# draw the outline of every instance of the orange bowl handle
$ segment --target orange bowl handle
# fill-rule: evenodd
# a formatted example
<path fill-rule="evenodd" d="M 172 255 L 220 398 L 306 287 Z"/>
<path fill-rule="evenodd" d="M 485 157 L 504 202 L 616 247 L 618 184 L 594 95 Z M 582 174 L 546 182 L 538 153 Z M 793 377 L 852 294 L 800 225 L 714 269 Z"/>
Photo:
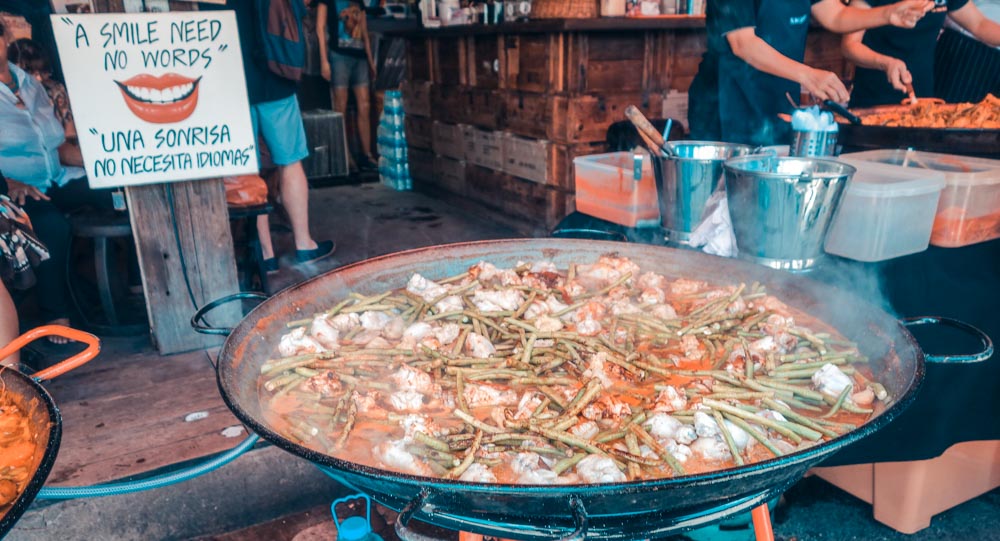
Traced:
<path fill-rule="evenodd" d="M 97 356 L 100 351 L 100 340 L 92 334 L 63 326 L 55 325 L 48 325 L 33 329 L 20 336 L 0 350 L 0 358 L 4 358 L 21 349 L 28 344 L 40 338 L 48 336 L 60 336 L 68 339 L 87 344 L 87 349 L 55 365 L 35 373 L 30 376 L 37 381 L 42 381 L 50 379 L 70 371 L 86 363 Z"/>

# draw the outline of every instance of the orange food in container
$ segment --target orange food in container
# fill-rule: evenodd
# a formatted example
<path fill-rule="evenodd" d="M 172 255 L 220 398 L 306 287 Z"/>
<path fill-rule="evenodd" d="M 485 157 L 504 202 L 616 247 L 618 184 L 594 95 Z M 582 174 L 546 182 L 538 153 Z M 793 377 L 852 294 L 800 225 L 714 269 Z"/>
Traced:
<path fill-rule="evenodd" d="M 1000 160 L 996 160 L 909 150 L 874 150 L 842 156 L 847 158 L 915 168 L 930 169 L 944 174 L 946 183 L 940 197 L 930 240 L 930 244 L 941 247 L 960 247 L 1000 238 Z"/>
<path fill-rule="evenodd" d="M 648 153 L 616 152 L 578 157 L 574 159 L 576 190 L 576 207 L 579 212 L 629 227 L 650 227 L 660 225 L 658 200 L 652 165 Z"/>

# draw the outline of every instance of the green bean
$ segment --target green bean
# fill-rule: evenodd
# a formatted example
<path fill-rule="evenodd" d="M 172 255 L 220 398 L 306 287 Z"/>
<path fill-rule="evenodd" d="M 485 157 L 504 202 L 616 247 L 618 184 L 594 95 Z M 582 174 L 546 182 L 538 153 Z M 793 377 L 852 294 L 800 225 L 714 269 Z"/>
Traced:
<path fill-rule="evenodd" d="M 713 416 L 726 443 L 730 451 L 734 461 L 737 466 L 743 466 L 744 462 L 735 443 L 731 433 L 725 423 L 722 415 L 719 410 L 713 410 Z"/>
<path fill-rule="evenodd" d="M 783 456 L 783 453 L 775 446 L 771 443 L 767 437 L 759 432 L 748 423 L 741 418 L 732 414 L 724 413 L 723 417 L 742 429 L 763 445 L 775 456 Z"/>
<path fill-rule="evenodd" d="M 685 475 L 683 467 L 675 457 L 638 424 L 629 425 L 629 430 L 640 440 L 645 443 L 672 468 L 675 474 L 680 475 Z"/>
<path fill-rule="evenodd" d="M 753 422 L 770 428 L 780 433 L 790 439 L 797 444 L 802 442 L 801 436 L 788 428 L 774 421 L 729 405 L 724 403 L 708 399 L 704 399 L 702 403 L 708 407 L 732 414 Z"/>

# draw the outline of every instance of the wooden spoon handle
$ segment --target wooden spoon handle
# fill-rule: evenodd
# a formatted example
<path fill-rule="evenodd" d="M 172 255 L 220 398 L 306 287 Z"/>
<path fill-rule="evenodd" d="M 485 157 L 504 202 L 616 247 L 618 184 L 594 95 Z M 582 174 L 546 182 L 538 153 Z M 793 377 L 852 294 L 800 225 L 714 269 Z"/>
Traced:
<path fill-rule="evenodd" d="M 653 126 L 638 108 L 633 105 L 629 105 L 625 111 L 625 115 L 633 124 L 642 136 L 654 145 L 656 149 L 662 148 L 664 144 L 663 136 Z"/>

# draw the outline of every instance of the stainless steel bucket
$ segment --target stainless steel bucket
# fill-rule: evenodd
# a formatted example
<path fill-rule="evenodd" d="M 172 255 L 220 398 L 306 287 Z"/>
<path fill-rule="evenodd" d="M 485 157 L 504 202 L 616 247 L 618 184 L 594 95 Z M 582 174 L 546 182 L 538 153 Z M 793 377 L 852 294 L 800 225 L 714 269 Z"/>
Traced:
<path fill-rule="evenodd" d="M 667 142 L 674 156 L 654 159 L 653 163 L 660 210 L 661 224 L 671 242 L 688 243 L 691 234 L 700 221 L 707 201 L 719 184 L 723 174 L 723 164 L 730 158 L 752 154 L 753 146 L 718 142 L 696 141 Z"/>
<path fill-rule="evenodd" d="M 817 131 L 806 131 L 794 130 L 792 143 L 790 146 L 790 155 L 800 157 L 820 157 L 835 156 L 839 154 L 837 143 L 838 131 L 825 132 Z"/>
<path fill-rule="evenodd" d="M 725 163 L 725 180 L 729 210 L 740 257 L 778 269 L 800 271 L 812 269 L 822 258 L 824 240 L 846 186 L 856 169 L 844 163 L 826 159 L 756 155 L 733 159 Z"/>

